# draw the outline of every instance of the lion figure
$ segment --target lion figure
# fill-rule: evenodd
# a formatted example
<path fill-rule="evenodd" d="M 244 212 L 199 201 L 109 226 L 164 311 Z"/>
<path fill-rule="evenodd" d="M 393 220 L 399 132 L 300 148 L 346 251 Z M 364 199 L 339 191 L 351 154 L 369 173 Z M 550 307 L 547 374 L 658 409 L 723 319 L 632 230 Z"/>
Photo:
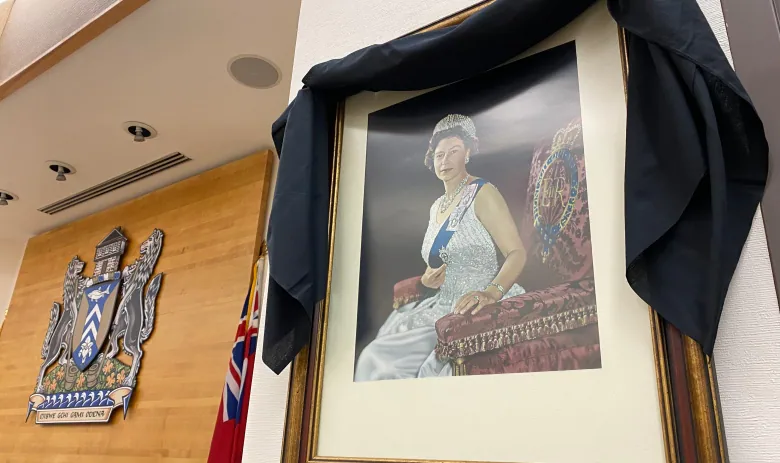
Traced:
<path fill-rule="evenodd" d="M 122 297 L 119 303 L 110 336 L 110 348 L 107 358 L 113 358 L 119 350 L 119 339 L 122 338 L 122 345 L 124 352 L 133 357 L 130 372 L 124 380 L 123 385 L 133 387 L 139 370 L 143 351 L 140 346 L 149 338 L 154 326 L 156 296 L 159 290 L 163 273 L 157 274 L 149 281 L 158 258 L 162 248 L 163 232 L 156 228 L 149 237 L 141 245 L 139 258 L 122 271 Z M 149 282 L 148 289 L 143 292 Z"/>
<path fill-rule="evenodd" d="M 78 303 L 86 283 L 86 279 L 80 275 L 85 263 L 74 256 L 69 263 L 63 285 L 63 297 L 62 312 L 60 303 L 54 302 L 50 312 L 50 318 L 41 353 L 42 362 L 37 379 L 36 392 L 41 392 L 45 370 L 59 358 L 59 364 L 67 364 L 71 356 L 71 340 L 73 332 L 73 325 L 76 318 Z"/>

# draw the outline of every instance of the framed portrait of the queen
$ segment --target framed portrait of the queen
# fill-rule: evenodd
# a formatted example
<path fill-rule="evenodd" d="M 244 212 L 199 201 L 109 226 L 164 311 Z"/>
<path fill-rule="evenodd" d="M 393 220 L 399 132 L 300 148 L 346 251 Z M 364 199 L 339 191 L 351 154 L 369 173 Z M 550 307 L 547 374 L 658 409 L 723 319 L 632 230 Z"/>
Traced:
<path fill-rule="evenodd" d="M 590 227 L 575 44 L 570 41 L 482 75 L 387 106 L 368 115 L 362 237 L 357 313 L 355 381 L 589 369 L 601 367 Z"/>
<path fill-rule="evenodd" d="M 361 93 L 343 100 L 336 129 L 328 296 L 319 309 L 311 346 L 294 361 L 283 462 L 445 462 L 648 463 L 680 461 L 693 449 L 722 453 L 712 373 L 702 355 L 644 304 L 624 281 L 623 182 L 626 120 L 625 79 L 627 70 L 623 36 L 600 1 L 571 23 L 518 58 L 475 77 L 426 91 Z M 706 430 L 692 423 L 710 423 Z"/>

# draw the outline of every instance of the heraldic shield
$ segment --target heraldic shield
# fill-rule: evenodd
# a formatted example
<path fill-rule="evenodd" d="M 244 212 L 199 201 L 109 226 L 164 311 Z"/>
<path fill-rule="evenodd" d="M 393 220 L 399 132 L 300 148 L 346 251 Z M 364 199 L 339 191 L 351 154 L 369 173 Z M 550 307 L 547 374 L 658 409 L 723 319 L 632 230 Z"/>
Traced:
<path fill-rule="evenodd" d="M 114 316 L 121 273 L 116 272 L 112 274 L 102 275 L 95 280 L 93 284 L 85 288 L 81 299 L 72 339 L 72 356 L 74 363 L 79 370 L 84 371 L 97 356 L 107 338 Z"/>

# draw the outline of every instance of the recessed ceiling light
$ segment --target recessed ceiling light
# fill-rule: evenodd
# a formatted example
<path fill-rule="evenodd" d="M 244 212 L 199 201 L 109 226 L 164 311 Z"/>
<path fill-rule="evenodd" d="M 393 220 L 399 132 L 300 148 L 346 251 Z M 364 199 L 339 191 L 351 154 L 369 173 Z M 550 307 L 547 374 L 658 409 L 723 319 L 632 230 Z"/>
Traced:
<path fill-rule="evenodd" d="M 18 196 L 5 190 L 0 190 L 0 206 L 6 206 L 8 205 L 10 200 L 11 201 L 18 200 Z"/>
<path fill-rule="evenodd" d="M 159 134 L 151 125 L 142 122 L 134 121 L 127 121 L 122 124 L 122 128 L 133 137 L 133 142 L 143 142 L 146 140 L 154 138 Z"/>
<path fill-rule="evenodd" d="M 238 82 L 251 88 L 264 89 L 270 88 L 278 84 L 280 81 L 281 74 L 277 67 L 267 59 L 254 55 L 239 55 L 231 59 L 228 63 L 228 73 Z"/>
<path fill-rule="evenodd" d="M 73 166 L 68 164 L 61 161 L 56 161 L 52 160 L 50 161 L 46 161 L 48 168 L 57 174 L 56 179 L 58 181 L 65 181 L 67 175 L 75 174 L 76 170 Z"/>

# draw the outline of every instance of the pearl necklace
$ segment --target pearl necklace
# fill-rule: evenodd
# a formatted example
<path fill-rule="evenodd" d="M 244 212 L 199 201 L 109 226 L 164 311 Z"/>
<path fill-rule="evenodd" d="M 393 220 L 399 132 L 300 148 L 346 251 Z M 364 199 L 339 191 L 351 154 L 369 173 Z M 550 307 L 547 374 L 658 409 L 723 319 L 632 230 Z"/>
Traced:
<path fill-rule="evenodd" d="M 464 178 L 458 185 L 456 189 L 451 196 L 446 194 L 441 197 L 443 198 L 440 204 L 439 212 L 444 213 L 450 206 L 454 200 L 467 184 L 468 184 L 469 176 L 468 173 Z"/>

